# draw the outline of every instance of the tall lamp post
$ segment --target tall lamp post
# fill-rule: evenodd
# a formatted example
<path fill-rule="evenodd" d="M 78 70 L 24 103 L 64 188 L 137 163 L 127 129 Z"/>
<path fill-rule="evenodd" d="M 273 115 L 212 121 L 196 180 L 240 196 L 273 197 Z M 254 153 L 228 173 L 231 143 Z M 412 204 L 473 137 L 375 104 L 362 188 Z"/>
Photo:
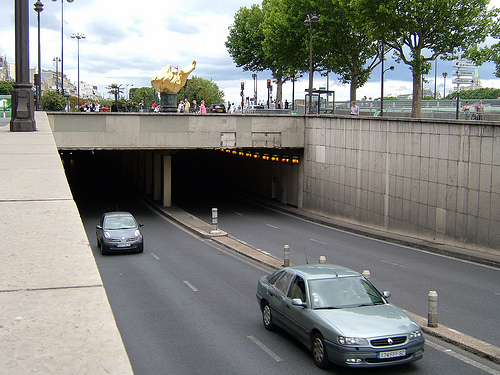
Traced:
<path fill-rule="evenodd" d="M 16 0 L 15 3 L 15 59 L 16 65 L 15 70 L 16 74 L 16 78 L 11 95 L 12 111 L 10 125 L 10 131 L 15 132 L 36 131 L 36 122 L 34 118 L 34 105 L 32 84 L 30 82 L 29 55 L 29 14 L 28 1 Z"/>
<path fill-rule="evenodd" d="M 56 92 L 59 93 L 60 93 L 59 86 L 59 78 L 58 67 L 58 63 L 62 61 L 61 60 L 59 57 L 55 57 L 54 56 L 53 61 L 55 65 L 56 71 Z"/>
<path fill-rule="evenodd" d="M 380 116 L 383 116 L 383 106 L 384 88 L 384 76 L 385 72 L 389 70 L 393 71 L 395 68 L 395 67 L 391 65 L 390 67 L 384 70 L 383 67 L 384 67 L 383 63 L 383 59 L 382 61 L 382 66 L 381 85 L 381 89 L 380 108 Z"/>
<path fill-rule="evenodd" d="M 37 88 L 36 97 L 36 106 L 37 110 L 42 110 L 41 101 L 41 53 L 40 30 L 40 14 L 43 10 L 43 3 L 40 1 L 36 1 L 34 4 L 34 9 L 37 13 L 38 35 L 38 73 L 35 84 Z"/>
<path fill-rule="evenodd" d="M 61 95 L 65 96 L 64 95 L 64 71 L 63 67 L 64 59 L 63 53 L 64 47 L 63 49 L 64 41 L 64 0 L 61 0 L 61 61 Z M 66 0 L 67 2 L 71 3 L 75 0 Z M 55 2 L 59 0 L 51 0 Z"/>
<path fill-rule="evenodd" d="M 77 40 L 78 57 L 77 64 L 77 77 L 78 81 L 77 86 L 77 103 L 78 109 L 80 106 L 80 39 L 84 39 L 87 37 L 83 34 L 77 33 L 78 34 L 73 34 L 72 33 L 71 38 L 76 38 Z"/>
<path fill-rule="evenodd" d="M 253 73 L 252 76 L 254 84 L 254 106 L 258 105 L 257 104 L 257 73 Z"/>
<path fill-rule="evenodd" d="M 443 97 L 444 100 L 446 96 L 445 92 L 446 94 L 446 78 L 448 74 L 447 72 L 443 72 L 442 74 L 444 79 Z"/>
<path fill-rule="evenodd" d="M 312 101 L 313 79 L 313 73 L 314 75 L 313 66 L 313 23 L 318 22 L 319 18 L 315 10 L 313 15 L 307 14 L 306 19 L 304 21 L 304 25 L 309 27 L 310 40 L 309 43 L 310 50 L 309 61 L 309 104 L 308 109 L 306 113 L 310 113 L 312 109 Z"/>

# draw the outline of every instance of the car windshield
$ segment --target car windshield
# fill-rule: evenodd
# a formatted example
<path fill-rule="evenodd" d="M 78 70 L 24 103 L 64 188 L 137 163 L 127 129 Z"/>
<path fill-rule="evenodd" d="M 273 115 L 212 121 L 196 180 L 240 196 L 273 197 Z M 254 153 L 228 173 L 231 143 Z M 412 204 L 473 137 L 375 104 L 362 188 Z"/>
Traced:
<path fill-rule="evenodd" d="M 103 227 L 106 230 L 129 229 L 134 228 L 137 226 L 134 218 L 130 216 L 112 216 L 114 217 L 109 217 L 105 219 Z"/>
<path fill-rule="evenodd" d="M 310 292 L 313 309 L 330 309 L 352 307 L 368 306 L 385 303 L 384 299 L 378 291 L 365 279 L 361 277 L 337 277 L 335 278 L 314 280 L 310 281 Z"/>

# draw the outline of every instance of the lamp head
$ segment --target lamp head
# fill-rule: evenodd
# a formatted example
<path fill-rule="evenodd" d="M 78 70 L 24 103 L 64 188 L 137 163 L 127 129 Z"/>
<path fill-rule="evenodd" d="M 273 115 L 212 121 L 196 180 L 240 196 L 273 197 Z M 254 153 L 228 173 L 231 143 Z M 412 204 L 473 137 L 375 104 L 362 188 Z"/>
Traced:
<path fill-rule="evenodd" d="M 394 66 L 390 66 L 390 70 L 393 71 L 394 71 L 395 67 Z"/>
<path fill-rule="evenodd" d="M 34 9 L 37 13 L 41 13 L 39 12 L 43 11 L 43 8 L 44 4 L 40 1 L 36 1 L 34 4 Z"/>

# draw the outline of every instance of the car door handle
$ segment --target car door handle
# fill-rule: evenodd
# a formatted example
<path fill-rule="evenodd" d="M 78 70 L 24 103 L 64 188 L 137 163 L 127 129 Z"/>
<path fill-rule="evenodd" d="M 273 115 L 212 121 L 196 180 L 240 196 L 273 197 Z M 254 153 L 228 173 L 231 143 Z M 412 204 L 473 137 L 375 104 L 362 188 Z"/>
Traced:
<path fill-rule="evenodd" d="M 269 292 L 269 295 L 272 297 L 274 297 L 274 294 L 271 292 Z"/>

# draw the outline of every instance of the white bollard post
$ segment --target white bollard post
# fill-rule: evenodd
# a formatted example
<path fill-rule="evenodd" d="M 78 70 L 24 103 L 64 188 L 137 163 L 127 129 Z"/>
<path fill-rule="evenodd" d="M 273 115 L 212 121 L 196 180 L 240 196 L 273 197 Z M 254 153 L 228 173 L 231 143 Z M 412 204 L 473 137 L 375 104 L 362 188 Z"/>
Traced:
<path fill-rule="evenodd" d="M 290 246 L 288 245 L 284 245 L 284 267 L 289 267 L 290 265 Z"/>
<path fill-rule="evenodd" d="M 211 234 L 217 234 L 221 232 L 218 229 L 218 209 L 216 208 L 212 208 L 212 227 Z"/>
<path fill-rule="evenodd" d="M 325 264 L 327 263 L 326 258 L 326 256 L 321 255 L 319 258 L 319 263 L 321 264 Z"/>
<path fill-rule="evenodd" d="M 429 291 L 428 296 L 429 309 L 428 316 L 428 327 L 434 327 L 432 328 L 438 327 L 438 322 L 437 303 L 438 295 L 436 291 Z"/>
<path fill-rule="evenodd" d="M 365 278 L 369 280 L 371 276 L 371 274 L 369 270 L 363 270 L 362 274 Z"/>

